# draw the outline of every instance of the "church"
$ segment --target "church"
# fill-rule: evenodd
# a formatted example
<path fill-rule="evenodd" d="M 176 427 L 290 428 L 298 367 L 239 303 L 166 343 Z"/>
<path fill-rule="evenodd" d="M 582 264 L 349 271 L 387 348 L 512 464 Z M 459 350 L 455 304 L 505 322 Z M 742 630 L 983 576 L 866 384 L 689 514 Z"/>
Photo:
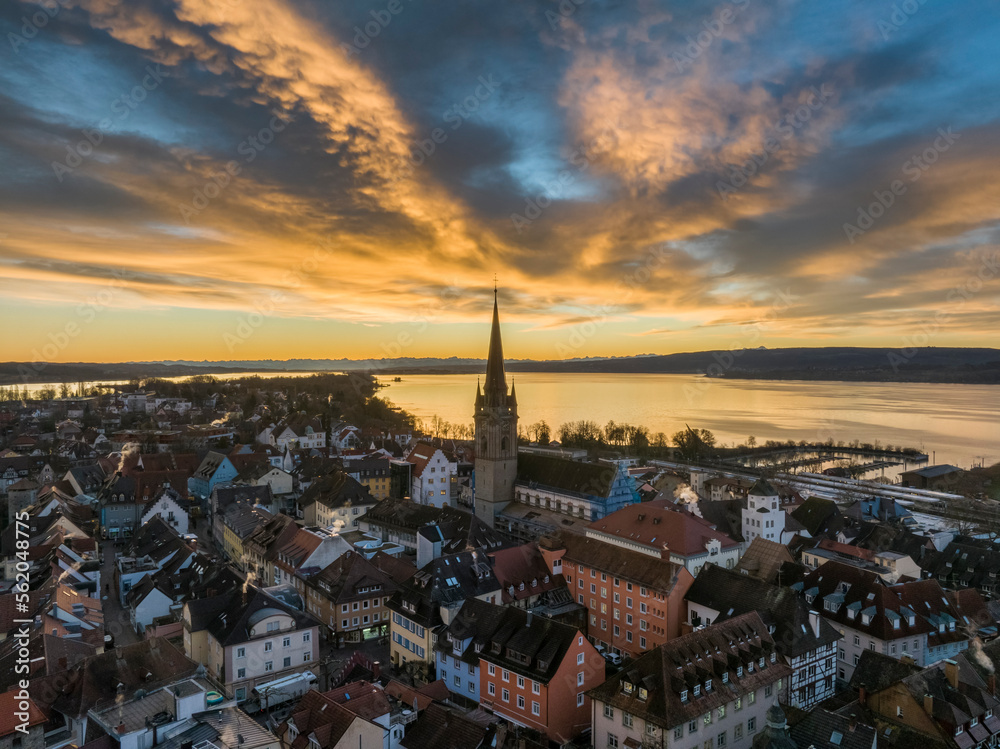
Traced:
<path fill-rule="evenodd" d="M 621 463 L 584 463 L 560 457 L 534 454 L 518 455 L 517 444 L 518 409 L 514 385 L 508 387 L 505 373 L 496 289 L 485 381 L 477 386 L 474 415 L 475 435 L 475 458 L 473 482 L 475 516 L 506 535 L 526 540 L 559 528 L 583 533 L 589 523 L 639 500 L 634 480 Z"/>

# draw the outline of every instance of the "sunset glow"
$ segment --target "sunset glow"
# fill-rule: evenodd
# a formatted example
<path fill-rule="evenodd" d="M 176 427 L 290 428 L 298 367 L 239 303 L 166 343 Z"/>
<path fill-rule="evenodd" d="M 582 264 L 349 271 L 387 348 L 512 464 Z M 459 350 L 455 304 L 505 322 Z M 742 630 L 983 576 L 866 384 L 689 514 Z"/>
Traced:
<path fill-rule="evenodd" d="M 70 0 L 58 3 L 5 2 L 0 10 L 0 314 L 5 322 L 2 359 L 32 361 L 48 343 L 59 349 L 50 361 L 484 356 L 482 333 L 499 279 L 508 357 L 541 359 L 676 352 L 748 345 L 904 347 L 917 336 L 932 346 L 989 346 L 999 325 L 1000 99 L 996 95 L 1000 17 L 990 3 L 919 4 L 899 17 L 892 3 L 759 1 L 612 4 L 598 1 L 462 3 L 187 0 Z"/>

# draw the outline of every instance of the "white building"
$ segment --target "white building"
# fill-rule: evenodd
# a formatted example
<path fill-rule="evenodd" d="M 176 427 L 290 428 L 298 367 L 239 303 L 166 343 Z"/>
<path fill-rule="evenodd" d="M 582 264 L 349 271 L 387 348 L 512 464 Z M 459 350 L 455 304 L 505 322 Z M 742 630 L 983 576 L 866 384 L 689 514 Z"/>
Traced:
<path fill-rule="evenodd" d="M 452 506 L 451 498 L 457 475 L 457 462 L 451 462 L 441 449 L 421 442 L 417 444 L 406 460 L 414 466 L 411 476 L 411 499 L 418 503 L 437 507 Z"/>
<path fill-rule="evenodd" d="M 185 501 L 181 499 L 177 492 L 169 486 L 165 486 L 160 491 L 147 505 L 141 517 L 140 525 L 144 525 L 155 516 L 159 516 L 182 536 L 188 533 L 189 523 L 189 516 Z"/>
<path fill-rule="evenodd" d="M 747 505 L 742 512 L 742 535 L 747 544 L 757 537 L 783 544 L 789 543 L 796 532 L 791 530 L 786 530 L 787 515 L 782 507 L 778 492 L 762 477 L 751 488 L 747 496 Z"/>

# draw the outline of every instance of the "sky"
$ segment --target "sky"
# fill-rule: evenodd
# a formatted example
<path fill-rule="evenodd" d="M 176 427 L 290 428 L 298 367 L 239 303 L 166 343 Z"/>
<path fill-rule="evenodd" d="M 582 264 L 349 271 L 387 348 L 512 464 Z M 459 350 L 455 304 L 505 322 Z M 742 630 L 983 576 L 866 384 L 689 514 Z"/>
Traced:
<path fill-rule="evenodd" d="M 991 346 L 1000 323 L 1000 54 L 1000 15 L 994 2 L 733 0 L 692 2 L 574 0 L 434 3 L 418 0 L 9 0 L 0 8 L 0 360 L 85 361 L 485 356 L 495 278 L 508 357 L 550 359 L 768 346 Z"/>

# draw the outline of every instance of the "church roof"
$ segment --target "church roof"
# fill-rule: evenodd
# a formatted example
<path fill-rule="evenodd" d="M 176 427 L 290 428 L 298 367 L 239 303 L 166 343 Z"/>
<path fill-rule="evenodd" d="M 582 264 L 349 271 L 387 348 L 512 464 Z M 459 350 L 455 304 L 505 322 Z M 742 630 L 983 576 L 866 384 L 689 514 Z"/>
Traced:
<path fill-rule="evenodd" d="M 495 291 L 491 333 L 485 380 L 483 391 L 483 397 L 487 406 L 506 405 L 508 401 L 508 394 L 505 376 L 502 343 L 498 312 L 498 305 Z M 513 403 L 513 392 L 510 392 L 510 402 Z M 479 398 L 477 393 L 477 404 Z"/>

